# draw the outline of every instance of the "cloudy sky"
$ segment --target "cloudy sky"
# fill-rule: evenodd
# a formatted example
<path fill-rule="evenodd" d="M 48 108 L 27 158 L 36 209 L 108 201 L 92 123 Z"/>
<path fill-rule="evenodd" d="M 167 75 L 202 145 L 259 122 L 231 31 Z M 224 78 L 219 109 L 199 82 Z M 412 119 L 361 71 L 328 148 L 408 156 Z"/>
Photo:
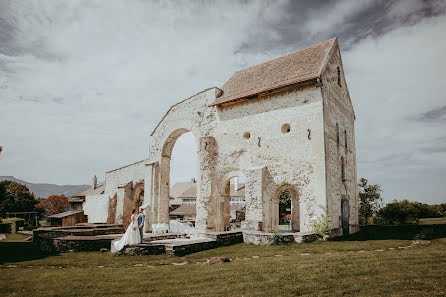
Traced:
<path fill-rule="evenodd" d="M 236 71 L 300 49 L 338 35 L 348 84 L 356 114 L 356 137 L 358 176 L 382 185 L 385 201 L 405 198 L 431 203 L 446 202 L 446 77 L 444 73 L 446 66 L 446 1 L 395 0 L 391 1 L 198 1 L 18 1 L 0 0 L 0 144 L 5 148 L 0 156 L 0 175 L 10 175 L 32 182 L 44 182 L 62 184 L 89 184 L 94 173 L 103 180 L 105 171 L 148 157 L 149 133 L 171 105 L 208 87 L 221 86 Z M 196 163 L 194 139 L 187 135 L 179 139 L 175 148 L 172 167 L 174 181 L 189 179 L 196 172 L 190 171 Z"/>

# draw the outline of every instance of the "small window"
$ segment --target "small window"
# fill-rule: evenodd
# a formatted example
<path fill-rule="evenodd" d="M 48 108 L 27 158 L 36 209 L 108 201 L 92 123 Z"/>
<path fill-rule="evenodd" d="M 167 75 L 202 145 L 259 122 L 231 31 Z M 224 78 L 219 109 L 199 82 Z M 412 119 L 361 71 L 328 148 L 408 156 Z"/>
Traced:
<path fill-rule="evenodd" d="M 347 150 L 347 134 L 346 130 L 344 130 L 344 135 L 345 143 L 345 147 Z"/>
<path fill-rule="evenodd" d="M 341 157 L 341 178 L 344 183 L 345 180 L 345 170 L 344 161 L 344 157 Z"/>
<path fill-rule="evenodd" d="M 336 124 L 336 137 L 337 145 L 339 146 L 340 141 L 339 140 L 339 126 L 337 122 Z"/>
<path fill-rule="evenodd" d="M 290 132 L 290 125 L 288 124 L 283 124 L 281 129 L 282 133 L 283 133 L 285 134 Z"/>
<path fill-rule="evenodd" d="M 338 85 L 341 86 L 342 86 L 341 81 L 341 73 L 339 65 L 337 68 L 337 77 Z"/>

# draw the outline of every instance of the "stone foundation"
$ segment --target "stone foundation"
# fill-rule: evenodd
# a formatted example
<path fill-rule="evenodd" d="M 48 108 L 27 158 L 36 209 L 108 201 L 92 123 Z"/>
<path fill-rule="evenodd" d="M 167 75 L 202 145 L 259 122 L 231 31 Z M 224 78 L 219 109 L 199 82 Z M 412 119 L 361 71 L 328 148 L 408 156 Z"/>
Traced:
<path fill-rule="evenodd" d="M 162 249 L 164 253 L 171 255 L 180 256 L 224 246 L 232 245 L 243 242 L 243 235 L 241 231 L 231 231 L 227 232 L 213 232 L 205 234 L 206 238 L 186 239 L 186 235 L 176 234 L 168 234 L 156 236 L 149 236 L 144 238 L 145 244 L 133 245 L 125 248 L 122 254 L 131 255 L 140 255 L 159 254 Z"/>
<path fill-rule="evenodd" d="M 271 236 L 275 233 L 270 233 L 255 231 L 243 231 L 243 240 L 245 243 L 249 243 L 257 245 L 264 244 L 269 244 Z M 313 233 L 303 232 L 296 232 L 294 233 L 280 233 L 285 237 L 289 238 L 289 240 L 293 242 L 293 241 L 297 243 L 310 242 L 317 240 L 317 235 Z"/>
<path fill-rule="evenodd" d="M 110 225 L 104 224 L 100 225 L 96 224 L 80 224 L 80 225 L 69 227 L 46 227 L 35 229 L 33 232 L 33 244 L 39 247 L 40 251 L 47 253 L 55 253 L 72 251 L 76 252 L 81 251 L 98 251 L 102 248 L 106 248 L 109 249 L 111 241 L 115 239 L 125 232 L 125 231 L 122 225 Z"/>

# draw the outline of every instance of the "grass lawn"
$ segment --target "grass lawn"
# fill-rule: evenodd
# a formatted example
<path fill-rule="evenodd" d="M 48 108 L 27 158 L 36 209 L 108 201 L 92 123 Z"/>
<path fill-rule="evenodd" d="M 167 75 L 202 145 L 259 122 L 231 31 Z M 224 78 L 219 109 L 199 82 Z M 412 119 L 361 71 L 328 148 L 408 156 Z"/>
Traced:
<path fill-rule="evenodd" d="M 424 224 L 439 223 L 446 223 L 446 217 L 441 217 L 437 218 L 428 218 L 420 219 L 420 224 Z"/>
<path fill-rule="evenodd" d="M 196 253 L 184 257 L 166 256 L 122 256 L 116 257 L 106 253 L 93 252 L 73 253 L 49 256 L 42 255 L 26 242 L 0 242 L 0 296 L 291 296 L 436 296 L 446 296 L 446 237 L 410 246 L 413 241 L 405 240 L 343 241 L 294 244 L 287 246 L 257 246 L 242 244 Z M 233 262 L 213 265 L 203 265 L 195 264 L 216 256 L 229 257 Z"/>

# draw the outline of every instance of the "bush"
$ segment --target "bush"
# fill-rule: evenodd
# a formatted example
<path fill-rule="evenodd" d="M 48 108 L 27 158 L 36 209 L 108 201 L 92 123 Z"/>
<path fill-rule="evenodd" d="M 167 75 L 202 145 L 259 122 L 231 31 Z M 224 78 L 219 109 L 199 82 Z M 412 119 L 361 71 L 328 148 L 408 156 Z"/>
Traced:
<path fill-rule="evenodd" d="M 293 241 L 293 239 L 287 236 L 283 236 L 283 234 L 276 232 L 272 234 L 270 238 L 270 244 L 275 245 L 284 245 L 291 244 Z"/>
<path fill-rule="evenodd" d="M 313 232 L 321 237 L 328 236 L 330 232 L 331 227 L 330 224 L 330 220 L 329 216 L 328 211 L 325 207 L 319 206 L 324 212 L 321 215 L 318 219 L 312 221 L 311 224 Z"/>
<path fill-rule="evenodd" d="M 418 223 L 419 219 L 426 218 L 442 217 L 444 214 L 442 205 L 430 205 L 418 202 L 413 202 L 406 200 L 399 201 L 395 200 L 380 209 L 378 213 L 374 219 L 374 224 L 413 224 Z"/>

